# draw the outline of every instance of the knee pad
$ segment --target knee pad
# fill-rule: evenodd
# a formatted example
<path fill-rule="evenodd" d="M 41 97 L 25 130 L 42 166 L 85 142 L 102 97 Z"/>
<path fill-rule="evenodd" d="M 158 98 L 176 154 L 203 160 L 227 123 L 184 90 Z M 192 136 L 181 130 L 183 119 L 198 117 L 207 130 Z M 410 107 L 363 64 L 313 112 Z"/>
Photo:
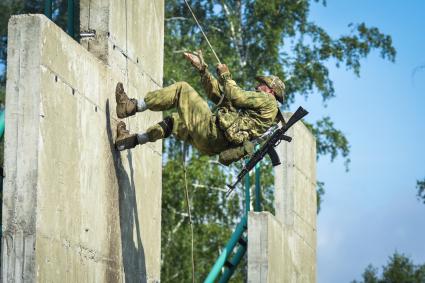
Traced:
<path fill-rule="evenodd" d="M 173 126 L 173 119 L 169 116 L 168 116 L 164 118 L 164 120 L 158 123 L 160 127 L 164 130 L 164 138 L 166 138 L 170 136 L 172 132 Z"/>

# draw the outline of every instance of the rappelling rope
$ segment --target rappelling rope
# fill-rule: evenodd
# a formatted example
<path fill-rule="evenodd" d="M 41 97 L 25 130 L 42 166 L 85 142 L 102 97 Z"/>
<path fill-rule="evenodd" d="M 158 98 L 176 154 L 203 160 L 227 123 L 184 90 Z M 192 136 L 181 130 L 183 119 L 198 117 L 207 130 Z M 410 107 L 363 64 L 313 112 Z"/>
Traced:
<path fill-rule="evenodd" d="M 206 35 L 204 32 L 202 27 L 198 21 L 187 0 L 184 0 L 196 23 L 200 29 L 209 46 L 211 49 L 219 64 L 221 64 L 221 62 Z"/>
<path fill-rule="evenodd" d="M 195 273 L 194 250 L 194 239 L 193 224 L 192 220 L 188 189 L 187 180 L 186 156 L 187 146 L 185 142 L 183 149 L 183 160 L 182 158 L 183 164 L 184 177 L 185 187 L 185 194 L 188 214 L 191 231 L 191 248 L 192 270 L 192 282 L 195 283 Z M 216 53 L 204 31 L 193 11 L 190 6 L 187 0 L 184 0 L 192 16 L 200 30 L 206 41 L 213 53 L 219 64 L 221 64 L 221 62 Z M 219 105 L 222 101 L 224 96 L 221 97 Z"/>
<path fill-rule="evenodd" d="M 192 270 L 192 282 L 195 283 L 195 271 L 194 250 L 194 240 L 193 225 L 190 205 L 188 188 L 187 181 L 187 176 L 186 157 L 187 147 L 186 143 L 184 143 L 183 148 L 183 154 L 182 159 L 184 175 L 185 191 L 185 195 L 186 199 L 188 216 L 191 230 L 191 250 Z"/>
<path fill-rule="evenodd" d="M 221 65 L 221 62 L 217 55 L 208 38 L 204 32 L 202 27 L 196 17 L 187 0 L 184 0 L 195 21 L 202 33 L 209 46 L 211 49 L 219 64 Z M 225 96 L 222 94 L 220 99 L 219 101 L 216 105 L 213 110 L 214 113 L 216 111 L 223 101 Z"/>

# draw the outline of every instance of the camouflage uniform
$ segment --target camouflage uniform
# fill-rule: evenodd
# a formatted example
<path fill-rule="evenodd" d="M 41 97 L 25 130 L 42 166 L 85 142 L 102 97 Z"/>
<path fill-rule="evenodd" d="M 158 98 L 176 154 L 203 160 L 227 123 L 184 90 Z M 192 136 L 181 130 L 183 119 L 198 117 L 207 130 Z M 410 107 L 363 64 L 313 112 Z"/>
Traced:
<path fill-rule="evenodd" d="M 210 110 L 206 101 L 186 82 L 179 82 L 159 90 L 149 92 L 144 99 L 148 109 L 155 111 L 162 111 L 176 108 L 178 112 L 171 115 L 173 125 L 172 134 L 177 138 L 188 142 L 195 146 L 201 153 L 209 155 L 218 154 L 230 148 L 241 147 L 247 142 L 260 136 L 270 127 L 275 124 L 278 111 L 277 101 L 272 94 L 258 91 L 247 91 L 240 89 L 228 73 L 222 74 L 219 81 L 206 70 L 201 72 L 201 81 L 209 99 L 218 105 L 223 93 L 223 100 L 215 114 Z M 166 136 L 164 129 L 157 124 L 146 130 L 151 142 Z"/>

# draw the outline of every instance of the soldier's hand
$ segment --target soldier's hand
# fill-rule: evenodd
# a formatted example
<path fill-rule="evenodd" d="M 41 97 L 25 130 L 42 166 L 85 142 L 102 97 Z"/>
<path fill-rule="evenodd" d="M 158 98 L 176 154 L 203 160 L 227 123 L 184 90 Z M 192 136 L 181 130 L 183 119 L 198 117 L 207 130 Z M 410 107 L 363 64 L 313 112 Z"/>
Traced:
<path fill-rule="evenodd" d="M 189 52 L 184 52 L 183 54 L 184 58 L 190 62 L 198 71 L 204 71 L 208 66 L 204 61 L 201 49 L 196 52 L 191 53 Z"/>
<path fill-rule="evenodd" d="M 216 68 L 217 74 L 219 77 L 223 75 L 231 74 L 230 73 L 230 72 L 226 64 L 217 64 Z"/>

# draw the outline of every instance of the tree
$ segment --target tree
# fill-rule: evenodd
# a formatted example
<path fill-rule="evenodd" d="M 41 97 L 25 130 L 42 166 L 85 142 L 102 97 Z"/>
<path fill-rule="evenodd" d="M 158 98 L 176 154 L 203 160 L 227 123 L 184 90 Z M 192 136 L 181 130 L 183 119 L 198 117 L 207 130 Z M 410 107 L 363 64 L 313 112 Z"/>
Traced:
<path fill-rule="evenodd" d="M 382 267 L 383 271 L 380 277 L 378 274 L 378 269 L 373 267 L 372 265 L 368 265 L 362 275 L 363 281 L 357 281 L 355 280 L 351 283 L 421 283 L 425 282 L 425 264 L 421 265 L 415 265 L 410 258 L 402 254 L 395 252 L 391 257 L 390 255 L 387 265 Z"/>
<path fill-rule="evenodd" d="M 234 78 L 242 88 L 249 89 L 255 85 L 254 76 L 263 73 L 272 73 L 283 78 L 287 86 L 287 99 L 283 108 L 288 109 L 298 94 L 307 97 L 314 93 L 319 93 L 324 103 L 336 95 L 326 64 L 331 60 L 339 66 L 344 66 L 358 76 L 360 72 L 360 61 L 374 49 L 379 51 L 382 58 L 394 61 L 396 52 L 392 45 L 391 37 L 380 32 L 378 28 L 370 27 L 363 23 L 350 25 L 348 34 L 334 39 L 322 28 L 308 20 L 311 1 L 267 0 L 193 0 L 189 2 L 221 61 L 229 66 Z M 201 175 L 191 174 L 189 178 L 192 182 L 198 182 L 205 187 L 203 198 L 192 197 L 194 211 L 203 220 L 202 229 L 196 223 L 195 230 L 195 239 L 205 239 L 205 243 L 197 240 L 195 250 L 202 251 L 202 256 L 196 252 L 196 258 L 201 262 L 197 267 L 197 280 L 212 266 L 214 260 L 218 255 L 218 247 L 223 246 L 227 240 L 233 226 L 238 220 L 242 212 L 243 191 L 239 190 L 233 195 L 238 200 L 222 201 L 224 192 L 214 191 Z M 170 0 L 165 2 L 165 44 L 164 85 L 183 80 L 188 82 L 203 95 L 198 75 L 182 57 L 183 51 L 202 49 L 212 72 L 217 61 L 206 41 L 201 34 L 183 0 Z M 338 156 L 342 156 L 348 169 L 350 146 L 348 141 L 341 130 L 336 129 L 330 117 L 324 117 L 318 121 L 308 125 L 316 137 L 318 156 L 329 155 L 332 161 Z M 179 251 L 188 251 L 190 237 L 174 237 L 173 247 L 162 241 L 163 263 L 161 272 L 163 281 L 188 281 L 191 271 L 189 257 L 180 257 Z M 262 170 L 262 189 L 265 206 L 272 211 L 273 181 L 272 170 L 269 160 L 265 160 Z M 171 213 L 168 200 L 164 197 L 163 204 L 163 233 L 167 234 L 175 228 L 189 230 L 181 224 L 181 219 Z M 211 171 L 216 163 L 215 159 L 199 158 L 195 151 L 191 151 L 189 165 L 194 164 L 203 169 L 198 172 L 203 175 L 218 174 Z M 164 169 L 163 195 L 176 194 L 175 182 L 167 183 L 169 176 Z M 173 164 L 173 174 L 183 176 L 181 165 L 176 165 L 174 159 L 167 154 L 164 160 L 165 169 Z M 176 151 L 181 144 L 172 140 L 165 143 L 164 152 Z M 318 182 L 318 208 L 323 198 L 324 191 L 322 182 Z M 226 176 L 238 170 L 238 164 L 228 169 L 221 167 Z M 184 202 L 180 200 L 179 207 L 174 214 L 184 213 Z M 221 232 L 217 231 L 217 220 L 229 224 L 220 226 Z M 240 282 L 245 276 L 239 273 L 236 282 Z M 183 187 L 179 186 L 181 198 Z M 199 189 L 195 189 L 193 194 L 198 194 Z M 195 207 L 203 207 L 199 212 Z M 222 213 L 221 218 L 217 217 L 218 213 Z M 163 241 L 167 241 L 168 237 L 163 237 Z"/>
<path fill-rule="evenodd" d="M 416 187 L 418 191 L 417 192 L 417 196 L 418 200 L 422 200 L 425 205 L 425 178 L 422 180 L 418 180 L 417 183 Z"/>
<path fill-rule="evenodd" d="M 193 153 L 187 163 L 187 182 L 192 212 L 192 219 L 194 227 L 194 252 L 196 276 L 195 282 L 201 282 L 207 275 L 217 254 L 230 237 L 232 227 L 237 223 L 242 201 L 237 194 L 227 199 L 225 195 L 226 174 L 216 162 L 212 162 L 208 157 Z M 169 158 L 163 169 L 162 220 L 162 237 L 161 276 L 163 282 L 191 282 L 191 237 L 184 189 L 185 183 L 181 148 L 177 150 L 178 146 L 173 146 L 173 153 L 169 152 L 166 153 L 174 155 Z M 237 277 L 242 281 L 242 274 L 238 273 Z"/>
<path fill-rule="evenodd" d="M 6 62 L 7 54 L 7 33 L 8 21 L 12 15 L 30 13 L 43 13 L 44 5 L 44 0 L 2 0 L 0 3 L 0 86 L 5 87 L 5 71 L 2 72 L 2 66 L 6 67 L 7 61 Z M 66 25 L 67 7 L 67 0 L 52 0 L 52 9 L 53 21 L 65 30 Z M 79 21 L 75 21 L 76 27 L 79 23 Z M 77 15 L 78 17 L 78 9 L 76 9 Z"/>

